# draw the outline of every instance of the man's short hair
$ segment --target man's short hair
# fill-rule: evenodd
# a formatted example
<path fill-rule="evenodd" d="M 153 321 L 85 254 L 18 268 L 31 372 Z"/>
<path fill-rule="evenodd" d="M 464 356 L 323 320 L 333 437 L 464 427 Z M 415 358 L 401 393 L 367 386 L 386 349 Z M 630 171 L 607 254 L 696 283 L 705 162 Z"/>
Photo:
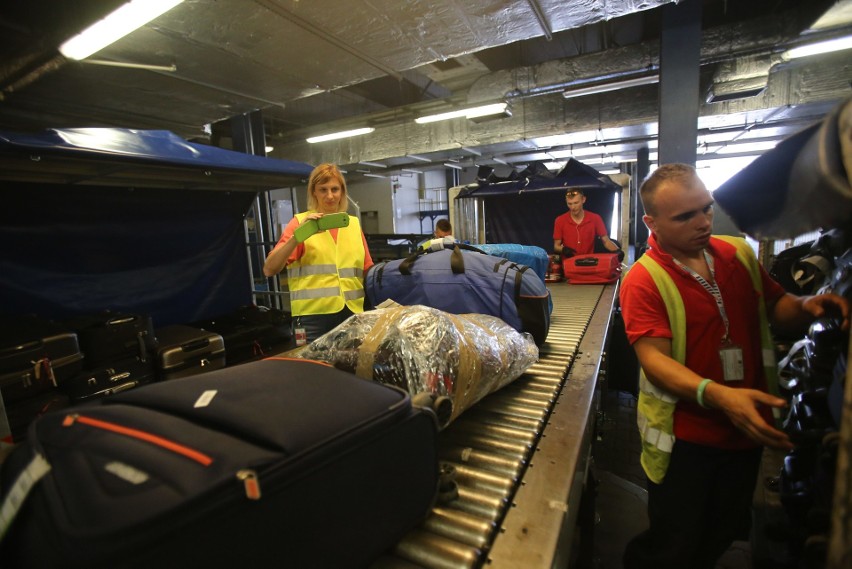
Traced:
<path fill-rule="evenodd" d="M 657 190 L 664 184 L 671 181 L 688 182 L 697 179 L 697 174 L 695 168 L 691 165 L 680 163 L 665 164 L 660 166 L 647 176 L 640 187 L 640 198 L 642 202 L 645 213 L 651 216 L 656 215 L 656 208 L 654 202 L 654 196 Z"/>
<path fill-rule="evenodd" d="M 582 195 L 584 196 L 585 194 L 582 188 L 578 187 L 570 187 L 566 189 L 566 197 L 573 197 L 577 195 Z"/>
<path fill-rule="evenodd" d="M 452 233 L 452 227 L 450 222 L 447 219 L 443 218 L 437 221 L 435 227 L 436 230 L 440 230 L 447 233 Z"/>

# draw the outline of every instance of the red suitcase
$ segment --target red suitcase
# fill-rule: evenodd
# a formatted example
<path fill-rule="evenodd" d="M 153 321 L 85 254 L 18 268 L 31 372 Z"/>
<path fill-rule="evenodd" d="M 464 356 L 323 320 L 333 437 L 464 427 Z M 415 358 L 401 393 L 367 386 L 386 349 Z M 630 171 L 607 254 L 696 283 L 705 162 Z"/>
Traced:
<path fill-rule="evenodd" d="M 621 266 L 616 253 L 597 253 L 593 254 L 577 255 L 563 260 L 563 271 L 565 280 L 571 284 L 606 284 L 616 282 L 621 276 Z"/>

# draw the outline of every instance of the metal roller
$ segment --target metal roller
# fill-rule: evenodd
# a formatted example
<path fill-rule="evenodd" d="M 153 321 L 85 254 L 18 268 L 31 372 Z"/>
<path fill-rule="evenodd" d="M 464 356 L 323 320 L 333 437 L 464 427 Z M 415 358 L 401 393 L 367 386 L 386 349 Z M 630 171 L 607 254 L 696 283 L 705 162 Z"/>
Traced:
<path fill-rule="evenodd" d="M 455 467 L 459 498 L 433 509 L 426 521 L 400 541 L 394 551 L 378 560 L 370 569 L 455 569 L 487 567 L 517 569 L 550 568 L 563 530 L 555 525 L 576 519 L 575 512 L 562 513 L 554 504 L 574 509 L 580 497 L 567 494 L 582 486 L 574 477 L 585 470 L 580 468 L 583 442 L 588 443 L 590 393 L 597 378 L 605 334 L 617 286 L 555 284 L 550 287 L 554 303 L 549 336 L 539 351 L 539 359 L 520 378 L 478 402 L 442 431 L 439 438 L 439 457 Z M 542 520 L 542 527 L 554 517 L 551 535 L 511 535 L 515 528 L 524 527 L 513 518 L 518 515 Z M 549 488 L 562 489 L 555 497 L 546 495 Z M 607 322 L 602 332 L 599 321 Z M 535 467 L 529 467 L 535 453 Z M 593 328 L 593 337 L 585 336 Z M 513 522 L 500 529 L 511 518 Z"/>

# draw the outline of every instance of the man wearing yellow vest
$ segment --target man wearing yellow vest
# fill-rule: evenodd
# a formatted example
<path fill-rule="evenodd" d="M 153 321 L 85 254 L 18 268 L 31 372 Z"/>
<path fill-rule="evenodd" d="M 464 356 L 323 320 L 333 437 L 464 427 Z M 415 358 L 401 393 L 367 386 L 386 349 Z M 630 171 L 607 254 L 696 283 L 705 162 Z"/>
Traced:
<path fill-rule="evenodd" d="M 787 333 L 803 333 L 814 318 L 829 315 L 841 318 L 843 330 L 849 327 L 849 304 L 842 296 L 828 294 L 801 298 L 788 293 L 762 269 L 749 245 L 743 239 L 711 237 L 714 201 L 692 166 L 672 163 L 659 167 L 641 186 L 640 193 L 645 212 L 643 219 L 651 232 L 648 252 L 628 271 L 619 294 L 627 335 L 635 350 L 642 369 L 637 413 L 642 443 L 641 462 L 647 476 L 649 529 L 630 541 L 624 553 L 624 568 L 711 569 L 733 541 L 748 538 L 752 498 L 763 445 L 789 450 L 793 446 L 787 435 L 773 426 L 773 413 L 785 406 L 785 400 L 770 394 L 776 375 L 770 328 Z"/>
<path fill-rule="evenodd" d="M 348 216 L 348 225 L 308 234 L 296 230 L 314 223 L 325 215 L 346 212 L 348 203 L 346 183 L 340 170 L 333 164 L 321 164 L 314 169 L 309 179 L 307 190 L 308 211 L 295 215 L 285 228 L 277 244 L 268 255 L 263 268 L 264 274 L 269 277 L 279 273 L 286 265 L 289 285 L 294 330 L 304 329 L 307 343 L 337 326 L 354 313 L 363 312 L 365 294 L 362 278 L 373 262 L 356 216 Z"/>

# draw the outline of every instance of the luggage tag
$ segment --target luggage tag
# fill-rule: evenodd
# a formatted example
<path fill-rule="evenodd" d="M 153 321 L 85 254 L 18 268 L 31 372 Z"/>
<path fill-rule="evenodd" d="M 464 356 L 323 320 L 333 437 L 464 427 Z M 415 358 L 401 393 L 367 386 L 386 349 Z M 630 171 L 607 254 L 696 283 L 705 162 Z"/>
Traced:
<path fill-rule="evenodd" d="M 743 353 L 741 347 L 729 342 L 725 342 L 719 350 L 723 373 L 723 377 L 725 381 L 740 381 L 744 380 L 744 376 Z"/>

